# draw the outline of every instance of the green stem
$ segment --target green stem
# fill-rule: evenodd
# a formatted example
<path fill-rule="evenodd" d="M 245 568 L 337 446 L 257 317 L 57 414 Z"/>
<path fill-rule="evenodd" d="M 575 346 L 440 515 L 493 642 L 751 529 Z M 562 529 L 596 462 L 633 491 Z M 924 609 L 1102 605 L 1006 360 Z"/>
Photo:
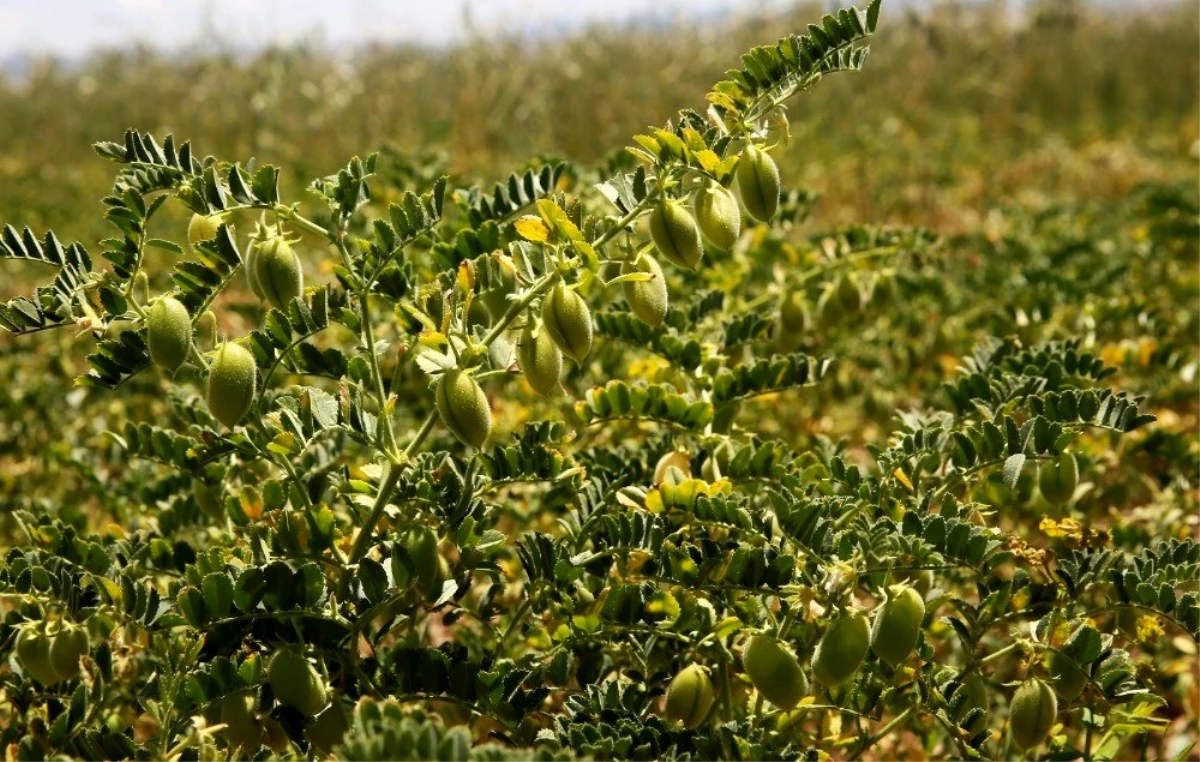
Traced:
<path fill-rule="evenodd" d="M 298 493 L 305 508 L 312 508 L 313 506 L 304 484 L 301 480 L 294 466 L 288 458 L 284 457 L 280 457 L 279 462 L 281 466 L 295 485 Z"/>
<path fill-rule="evenodd" d="M 381 435 L 383 450 L 390 460 L 394 460 L 395 435 L 391 415 L 386 412 L 387 397 L 377 354 L 370 305 L 369 287 L 360 281 L 354 270 L 353 262 L 345 242 L 345 231 L 340 227 L 335 233 L 325 232 L 333 242 L 338 251 L 342 263 L 353 283 L 358 301 L 362 338 L 366 346 L 368 362 L 374 387 L 374 392 L 380 405 L 383 428 Z M 307 223 L 318 228 L 314 223 Z"/>
<path fill-rule="evenodd" d="M 597 249 L 606 244 L 621 232 L 658 198 L 659 192 L 656 186 L 647 196 L 625 215 L 616 222 L 612 228 L 591 242 L 592 249 Z"/>
<path fill-rule="evenodd" d="M 432 429 L 437 419 L 437 414 L 435 410 L 428 415 L 414 439 L 408 445 L 397 462 L 389 462 L 375 502 L 370 513 L 363 523 L 347 560 L 348 565 L 354 565 L 363 558 L 369 549 L 375 527 L 382 517 L 391 494 L 404 470 L 407 461 L 421 445 Z"/>
<path fill-rule="evenodd" d="M 207 372 L 209 368 L 209 364 L 195 345 L 194 340 L 189 349 L 189 358 L 200 368 Z"/>
<path fill-rule="evenodd" d="M 862 741 L 856 748 L 853 753 L 849 755 L 849 759 L 855 759 L 859 757 L 876 743 L 905 721 L 917 708 L 913 706 L 910 706 L 877 731 Z"/>
<path fill-rule="evenodd" d="M 865 250 L 814 266 L 799 274 L 795 281 L 795 286 L 799 287 L 818 277 L 843 268 L 844 266 L 897 253 L 899 247 L 893 246 L 883 246 Z M 749 310 L 770 302 L 778 297 L 776 292 L 769 290 L 744 304 L 743 309 Z"/>
<path fill-rule="evenodd" d="M 384 424 L 384 450 L 390 457 L 395 446 L 395 436 L 393 428 L 392 416 L 387 410 L 387 397 L 377 354 L 373 327 L 370 315 L 369 296 L 365 290 L 359 294 L 360 313 L 363 324 L 363 332 L 367 349 L 369 363 L 375 388 L 375 392 L 378 397 Z"/>
<path fill-rule="evenodd" d="M 930 500 L 935 502 L 948 489 L 961 483 L 965 484 L 968 478 L 984 470 L 1002 465 L 1011 456 L 1007 455 L 1005 457 L 979 463 L 967 469 L 950 474 L 948 478 L 933 489 Z M 1027 455 L 1025 460 L 1030 461 L 1052 460 L 1054 456 L 1040 455 Z"/>
<path fill-rule="evenodd" d="M 729 666 L 727 661 L 723 655 L 719 662 L 720 666 L 720 682 L 723 695 L 722 706 L 722 710 L 726 722 L 731 722 L 733 718 L 732 687 L 729 675 Z"/>
<path fill-rule="evenodd" d="M 534 283 L 522 297 L 511 304 L 502 316 L 483 338 L 481 343 L 484 347 L 488 347 L 501 336 L 508 327 L 538 296 L 547 291 L 558 281 L 560 276 L 553 272 L 543 276 Z"/>
<path fill-rule="evenodd" d="M 781 641 L 786 639 L 786 635 L 788 630 L 794 622 L 797 616 L 798 611 L 798 607 L 794 606 L 789 609 L 789 610 L 780 624 L 778 630 L 778 637 Z"/>
<path fill-rule="evenodd" d="M 334 233 L 301 215 L 291 207 L 283 204 L 277 204 L 273 210 L 275 214 L 287 220 L 295 227 L 313 235 L 321 237 L 333 242 L 338 238 Z"/>
<path fill-rule="evenodd" d="M 499 648 L 503 649 L 508 640 L 531 607 L 531 599 L 527 596 L 513 617 L 513 618 L 505 630 L 499 641 Z"/>
<path fill-rule="evenodd" d="M 356 538 L 348 557 L 348 564 L 354 565 L 365 556 L 370 546 L 374 528 L 384 513 L 391 493 L 400 478 L 402 471 L 400 467 L 389 463 L 385 467 L 386 471 L 370 513 L 364 522 Z"/>
<path fill-rule="evenodd" d="M 1024 645 L 1024 641 L 1017 641 L 979 660 L 978 665 L 986 664 L 999 659 Z"/>

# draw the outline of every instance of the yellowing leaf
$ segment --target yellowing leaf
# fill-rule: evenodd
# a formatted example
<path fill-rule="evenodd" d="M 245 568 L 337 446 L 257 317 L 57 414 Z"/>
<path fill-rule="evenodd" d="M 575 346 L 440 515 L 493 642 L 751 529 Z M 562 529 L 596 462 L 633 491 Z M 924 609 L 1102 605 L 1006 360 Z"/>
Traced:
<path fill-rule="evenodd" d="M 720 157 L 716 153 L 709 149 L 705 149 L 694 152 L 695 157 L 703 169 L 711 173 L 716 173 L 720 167 L 721 163 Z"/>
<path fill-rule="evenodd" d="M 565 211 L 554 202 L 548 199 L 541 199 L 536 202 L 536 207 L 545 223 L 557 233 L 561 238 L 572 241 L 583 242 L 583 237 L 577 226 L 572 222 Z"/>
<path fill-rule="evenodd" d="M 682 131 L 684 140 L 689 149 L 695 152 L 707 149 L 707 145 L 700 133 L 691 127 L 685 127 Z"/>
<path fill-rule="evenodd" d="M 533 215 L 525 215 L 515 221 L 514 226 L 521 237 L 532 242 L 544 243 L 549 240 L 550 230 L 540 217 Z"/>
<path fill-rule="evenodd" d="M 646 150 L 655 156 L 659 155 L 660 146 L 657 140 L 649 135 L 639 135 L 641 134 L 633 136 L 633 140 L 636 142 Z"/>
<path fill-rule="evenodd" d="M 719 639 L 723 639 L 739 631 L 743 626 L 741 621 L 738 617 L 732 616 L 723 619 L 714 627 L 713 634 Z"/>
<path fill-rule="evenodd" d="M 507 272 L 515 276 L 517 275 L 516 265 L 512 257 L 502 251 L 498 251 L 493 254 L 501 267 Z"/>
<path fill-rule="evenodd" d="M 663 616 L 664 620 L 657 624 L 661 627 L 668 627 L 676 621 L 680 615 L 681 609 L 677 601 L 670 593 L 661 590 L 654 593 L 645 606 L 646 613 L 653 616 Z"/>
<path fill-rule="evenodd" d="M 661 145 L 665 147 L 672 157 L 679 158 L 684 158 L 688 155 L 688 151 L 682 140 L 673 133 L 660 129 L 655 132 L 655 136 Z"/>
<path fill-rule="evenodd" d="M 466 260 L 459 265 L 456 279 L 459 286 L 465 292 L 471 292 L 475 284 L 475 278 L 474 265 L 472 261 Z"/>

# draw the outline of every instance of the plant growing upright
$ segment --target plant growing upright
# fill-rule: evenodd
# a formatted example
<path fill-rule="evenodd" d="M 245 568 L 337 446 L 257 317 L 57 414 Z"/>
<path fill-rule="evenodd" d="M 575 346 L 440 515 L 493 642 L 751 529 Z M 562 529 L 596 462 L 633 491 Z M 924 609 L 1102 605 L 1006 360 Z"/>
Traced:
<path fill-rule="evenodd" d="M 705 114 L 689 110 L 639 136 L 611 170 L 536 164 L 490 189 L 452 188 L 450 177 L 393 171 L 374 153 L 310 184 L 318 208 L 304 210 L 280 189 L 280 169 L 199 156 L 189 144 L 132 130 L 95 150 L 120 166 L 105 212 L 116 233 L 101 243 L 104 268 L 82 244 L 4 227 L 0 254 L 54 266 L 54 283 L 0 305 L 0 325 L 17 335 L 76 325 L 97 339 L 80 384 L 126 395 L 125 422 L 103 440 L 155 472 L 146 484 L 95 468 L 96 493 L 114 490 L 128 523 L 71 524 L 37 509 L 13 513 L 28 541 L 0 564 L 0 590 L 10 602 L 0 641 L 11 668 L 0 681 L 13 706 L 2 734 L 16 758 L 328 757 L 349 759 L 792 758 L 884 756 L 910 742 L 946 758 L 1003 758 L 1016 748 L 1087 757 L 1154 728 L 1153 700 L 1120 632 L 1102 634 L 1092 622 L 1111 603 L 1169 624 L 1195 642 L 1200 629 L 1195 584 L 1200 545 L 1178 538 L 1127 554 L 1080 540 L 1056 562 L 990 506 L 1069 512 L 1117 438 L 1153 422 L 1139 398 L 1102 383 L 1115 369 L 1076 339 L 982 338 L 953 375 L 911 410 L 886 410 L 896 429 L 855 451 L 798 427 L 825 413 L 818 383 L 887 407 L 833 363 L 876 369 L 929 326 L 908 307 L 935 287 L 942 241 L 925 229 L 853 225 L 804 239 L 785 235 L 800 202 L 770 153 L 788 140 L 787 102 L 829 75 L 862 69 L 881 9 L 877 0 L 747 54 L 709 94 Z M 169 273 L 151 271 L 148 248 L 179 256 Z M 192 215 L 184 232 L 165 210 Z M 1007 724 L 988 712 L 1007 705 Z"/>

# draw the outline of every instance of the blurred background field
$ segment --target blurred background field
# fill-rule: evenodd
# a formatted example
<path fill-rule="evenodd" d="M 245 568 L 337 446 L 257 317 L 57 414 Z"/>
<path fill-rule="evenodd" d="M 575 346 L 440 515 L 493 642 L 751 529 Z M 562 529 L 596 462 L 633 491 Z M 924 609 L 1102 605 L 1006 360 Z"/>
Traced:
<path fill-rule="evenodd" d="M 500 179 L 534 156 L 555 156 L 586 163 L 603 162 L 648 124 L 660 124 L 682 107 L 702 108 L 705 91 L 745 50 L 799 29 L 831 5 L 802 2 L 755 13 L 751 2 L 734 14 L 671 20 L 634 14 L 625 22 L 589 25 L 560 37 L 551 33 L 495 35 L 476 22 L 463 42 L 440 46 L 304 44 L 248 52 L 212 31 L 182 53 L 142 48 L 98 52 L 77 60 L 29 59 L 0 77 L 0 222 L 21 222 L 89 243 L 103 236 L 98 203 L 111 181 L 111 168 L 90 151 L 93 141 L 118 138 L 128 126 L 190 140 L 201 153 L 273 163 L 289 168 L 285 187 L 296 188 L 341 166 L 348 156 L 388 147 L 428 165 L 433 152 L 463 181 Z M 1079 197 L 1116 198 L 1144 179 L 1194 179 L 1197 165 L 1200 12 L 1190 0 L 1145 4 L 1049 0 L 1019 7 L 1007 2 L 885 2 L 886 33 L 874 41 L 871 66 L 852 81 L 831 81 L 796 103 L 789 114 L 794 143 L 780 155 L 790 184 L 819 192 L 818 222 L 904 221 L 952 231 L 972 228 L 1000 201 L 1036 206 Z"/>

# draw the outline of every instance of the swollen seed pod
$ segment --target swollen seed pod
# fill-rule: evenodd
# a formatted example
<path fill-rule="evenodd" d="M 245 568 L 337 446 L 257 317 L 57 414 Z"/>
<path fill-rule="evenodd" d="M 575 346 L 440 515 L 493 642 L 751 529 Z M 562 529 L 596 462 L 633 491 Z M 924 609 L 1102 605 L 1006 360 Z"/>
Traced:
<path fill-rule="evenodd" d="M 257 284 L 264 298 L 276 309 L 285 309 L 288 303 L 303 292 L 303 272 L 299 258 L 291 246 L 283 237 L 273 234 L 256 243 L 258 250 L 254 257 L 254 275 L 251 281 L 251 289 Z"/>
<path fill-rule="evenodd" d="M 207 401 L 210 412 L 217 420 L 229 429 L 233 429 L 249 410 L 254 400 L 256 376 L 256 362 L 253 354 L 241 345 L 233 343 L 224 343 L 217 351 L 209 370 L 207 386 Z"/>
<path fill-rule="evenodd" d="M 1030 678 L 1021 684 L 1014 694 L 1010 707 L 1010 729 L 1012 741 L 1020 749 L 1027 750 L 1041 744 L 1048 736 L 1054 724 L 1058 711 L 1057 700 L 1054 693 L 1046 683 L 1036 678 Z"/>
<path fill-rule="evenodd" d="M 552 392 L 557 386 L 561 377 L 563 365 L 563 357 L 562 353 L 543 325 L 536 324 L 531 318 L 526 324 L 518 345 L 517 357 L 519 366 L 531 387 L 539 394 L 546 395 Z"/>
<path fill-rule="evenodd" d="M 187 235 L 189 245 L 194 248 L 198 242 L 212 239 L 216 236 L 221 224 L 225 221 L 226 213 L 219 213 L 210 215 L 193 214 L 189 221 Z"/>
<path fill-rule="evenodd" d="M 838 295 L 838 288 L 832 285 L 825 288 L 818 300 L 816 309 L 817 321 L 822 327 L 833 327 L 845 317 L 845 309 L 841 300 Z"/>
<path fill-rule="evenodd" d="M 925 611 L 924 603 L 919 593 L 911 587 L 893 587 L 889 593 L 888 599 L 881 605 L 875 617 L 870 644 L 872 652 L 883 661 L 894 668 L 905 661 L 916 645 Z"/>
<path fill-rule="evenodd" d="M 16 639 L 16 652 L 17 658 L 26 673 L 45 686 L 49 686 L 59 682 L 62 678 L 54 669 L 50 654 L 51 640 L 45 633 L 32 627 L 24 627 Z"/>
<path fill-rule="evenodd" d="M 692 664 L 679 672 L 668 685 L 665 698 L 664 711 L 668 718 L 679 722 L 689 729 L 693 729 L 701 725 L 709 713 L 714 702 L 714 693 L 711 681 L 704 669 L 697 665 Z"/>
<path fill-rule="evenodd" d="M 439 574 L 439 562 L 441 558 L 437 548 L 438 543 L 437 538 L 431 530 L 425 527 L 419 527 L 408 532 L 404 539 L 405 550 L 413 564 L 417 579 L 428 589 L 440 586 L 441 578 Z"/>
<path fill-rule="evenodd" d="M 778 208 L 780 193 L 780 178 L 776 163 L 765 151 L 751 144 L 745 147 L 737 168 L 737 181 L 743 204 L 750 215 L 759 222 L 769 222 L 774 216 Z"/>
<path fill-rule="evenodd" d="M 835 687 L 851 677 L 860 667 L 868 649 L 870 633 L 866 618 L 859 615 L 850 615 L 839 620 L 828 628 L 817 645 L 812 662 L 813 675 L 827 688 Z"/>
<path fill-rule="evenodd" d="M 746 673 L 752 683 L 762 696 L 779 708 L 786 710 L 793 709 L 808 692 L 808 682 L 795 656 L 776 640 L 767 636 L 755 635 L 748 640 L 744 648 L 742 658 Z"/>
<path fill-rule="evenodd" d="M 653 243 L 666 259 L 678 267 L 694 270 L 698 266 L 703 254 L 700 230 L 692 216 L 680 202 L 673 200 L 666 200 L 654 208 L 650 215 L 649 228 Z"/>
<path fill-rule="evenodd" d="M 438 383 L 436 391 L 436 406 L 443 421 L 455 437 L 465 444 L 478 448 L 482 446 L 490 433 L 492 421 L 490 408 L 485 393 L 472 375 L 461 369 L 456 368 L 446 372 Z"/>
<path fill-rule="evenodd" d="M 86 630 L 69 623 L 64 623 L 51 637 L 51 644 L 49 650 L 50 661 L 56 673 L 63 679 L 72 679 L 80 674 L 79 659 L 88 653 L 90 645 Z"/>
<path fill-rule="evenodd" d="M 653 327 L 660 326 L 665 318 L 668 307 L 668 292 L 662 269 L 656 260 L 647 254 L 643 254 L 634 261 L 626 262 L 622 267 L 622 275 L 641 272 L 654 276 L 649 280 L 624 282 L 623 287 L 624 295 L 634 313 L 644 322 Z"/>
<path fill-rule="evenodd" d="M 698 192 L 695 202 L 696 219 L 703 234 L 714 246 L 724 250 L 731 248 L 739 238 L 741 231 L 741 212 L 734 194 L 722 185 L 714 182 L 707 185 Z"/>
<path fill-rule="evenodd" d="M 1039 488 L 1044 498 L 1053 505 L 1063 505 L 1070 501 L 1073 496 L 1078 485 L 1079 475 L 1077 460 L 1072 453 L 1065 452 L 1060 454 L 1056 460 L 1041 463 L 1039 473 Z"/>
<path fill-rule="evenodd" d="M 170 372 L 176 372 L 184 363 L 190 354 L 192 343 L 192 326 L 190 316 L 185 306 L 178 300 L 170 296 L 166 296 L 157 300 L 151 307 L 147 316 L 148 344 L 149 353 L 154 362 Z"/>
<path fill-rule="evenodd" d="M 257 271 L 259 257 L 262 245 L 266 239 L 265 237 L 256 237 L 247 248 L 245 260 L 245 268 L 248 285 L 255 296 L 259 299 L 265 301 L 267 298 L 258 280 Z"/>
<path fill-rule="evenodd" d="M 271 661 L 268 671 L 269 682 L 277 700 L 281 703 L 297 710 L 306 717 L 316 716 L 327 703 L 327 695 L 325 686 L 315 668 L 303 655 L 293 650 L 285 648 L 277 652 Z"/>
<path fill-rule="evenodd" d="M 838 280 L 836 295 L 844 311 L 851 314 L 856 312 L 862 307 L 862 294 L 856 282 L 849 276 L 844 276 Z"/>
<path fill-rule="evenodd" d="M 554 342 L 565 355 L 580 363 L 587 357 L 591 350 L 593 335 L 592 320 L 590 310 L 585 300 L 578 293 L 559 282 L 544 299 L 542 309 L 542 320 L 545 328 Z"/>
<path fill-rule="evenodd" d="M 807 327 L 808 317 L 803 292 L 796 290 L 787 294 L 781 303 L 779 319 L 782 330 L 787 333 L 793 335 L 803 333 Z"/>
<path fill-rule="evenodd" d="M 808 327 L 808 315 L 802 291 L 797 290 L 789 292 L 785 295 L 780 305 L 776 342 L 782 351 L 789 352 L 796 348 L 803 337 Z"/>

